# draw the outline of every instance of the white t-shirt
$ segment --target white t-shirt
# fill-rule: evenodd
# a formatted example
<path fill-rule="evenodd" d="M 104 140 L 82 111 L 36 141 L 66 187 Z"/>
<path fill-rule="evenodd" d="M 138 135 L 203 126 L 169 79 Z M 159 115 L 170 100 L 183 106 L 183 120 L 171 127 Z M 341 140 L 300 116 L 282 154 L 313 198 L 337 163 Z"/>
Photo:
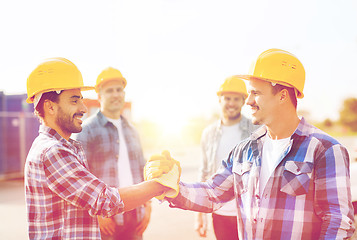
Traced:
<path fill-rule="evenodd" d="M 109 121 L 113 123 L 113 125 L 117 128 L 119 137 L 119 152 L 118 167 L 119 187 L 124 187 L 128 186 L 133 185 L 133 178 L 131 170 L 128 152 L 124 136 L 123 134 L 122 123 L 121 119 L 113 119 L 107 118 L 108 120 Z"/>
<path fill-rule="evenodd" d="M 236 124 L 231 126 L 223 126 L 222 124 L 222 134 L 216 154 L 216 161 L 218 161 L 219 165 L 221 164 L 222 160 L 227 159 L 228 155 L 231 151 L 242 139 L 240 139 L 241 134 L 239 126 L 239 123 Z M 226 216 L 236 216 L 237 214 L 237 210 L 236 203 L 235 199 L 232 200 L 224 204 L 221 208 L 216 211 L 215 210 L 215 214 Z"/>
<path fill-rule="evenodd" d="M 260 194 L 261 196 L 268 181 L 268 180 L 279 163 L 281 159 L 283 153 L 284 153 L 290 142 L 290 137 L 282 139 L 276 140 L 271 139 L 269 135 L 267 133 L 267 137 L 265 139 L 263 147 L 262 160 L 261 170 L 260 175 Z"/>

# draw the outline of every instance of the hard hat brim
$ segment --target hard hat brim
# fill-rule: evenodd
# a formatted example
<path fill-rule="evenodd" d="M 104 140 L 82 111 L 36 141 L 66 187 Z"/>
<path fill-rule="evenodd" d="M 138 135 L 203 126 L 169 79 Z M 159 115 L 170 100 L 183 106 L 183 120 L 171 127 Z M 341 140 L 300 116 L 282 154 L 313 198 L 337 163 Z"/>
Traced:
<path fill-rule="evenodd" d="M 304 97 L 304 94 L 296 89 L 295 87 L 291 85 L 284 82 L 270 79 L 259 77 L 254 76 L 250 75 L 234 75 L 237 77 L 242 79 L 243 80 L 251 81 L 252 80 L 260 80 L 272 83 L 278 84 L 289 87 L 294 88 L 296 93 L 296 97 L 300 99 Z"/>
<path fill-rule="evenodd" d="M 127 83 L 126 79 L 123 77 L 121 78 L 110 78 L 101 80 L 99 84 L 98 82 L 95 86 L 95 91 L 98 93 L 101 86 L 106 83 L 110 81 L 114 81 L 123 82 L 124 86 L 124 88 L 126 87 Z"/>
<path fill-rule="evenodd" d="M 247 98 L 248 96 L 248 94 L 242 92 L 234 91 L 217 91 L 217 96 L 220 96 L 225 93 L 231 93 L 240 94 L 244 96 L 244 98 Z"/>
<path fill-rule="evenodd" d="M 92 86 L 81 86 L 83 87 L 73 88 L 57 88 L 49 89 L 42 91 L 34 93 L 32 96 L 27 98 L 26 101 L 28 103 L 32 103 L 34 102 L 34 98 L 36 94 L 49 92 L 61 90 L 79 89 L 82 91 L 94 90 L 95 88 Z"/>

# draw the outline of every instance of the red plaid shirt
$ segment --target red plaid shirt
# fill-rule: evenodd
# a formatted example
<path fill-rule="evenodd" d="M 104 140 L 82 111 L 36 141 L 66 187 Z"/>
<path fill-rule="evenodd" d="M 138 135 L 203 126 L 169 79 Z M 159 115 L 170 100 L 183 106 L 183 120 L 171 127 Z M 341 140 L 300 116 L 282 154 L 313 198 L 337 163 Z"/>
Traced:
<path fill-rule="evenodd" d="M 100 234 L 99 226 L 95 215 L 99 215 L 109 217 L 123 211 L 123 203 L 116 188 L 110 188 L 88 171 L 87 164 L 83 150 L 79 143 L 71 139 L 68 141 L 63 138 L 54 130 L 42 125 L 40 128 L 40 133 L 33 143 L 26 160 L 25 171 L 25 189 L 28 220 L 29 227 L 28 231 L 30 239 L 101 239 Z"/>

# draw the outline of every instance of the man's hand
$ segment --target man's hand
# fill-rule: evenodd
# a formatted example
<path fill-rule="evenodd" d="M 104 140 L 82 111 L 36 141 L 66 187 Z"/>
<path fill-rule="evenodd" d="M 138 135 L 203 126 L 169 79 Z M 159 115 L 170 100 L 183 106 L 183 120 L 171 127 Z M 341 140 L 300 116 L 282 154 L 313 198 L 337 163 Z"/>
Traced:
<path fill-rule="evenodd" d="M 142 236 L 148 225 L 150 220 L 151 214 L 151 203 L 149 200 L 146 204 L 145 202 L 145 214 L 142 220 L 136 228 L 136 232 L 138 236 Z"/>
<path fill-rule="evenodd" d="M 198 233 L 200 237 L 207 237 L 207 214 L 203 213 L 196 213 L 195 228 L 195 229 Z"/>
<path fill-rule="evenodd" d="M 145 180 L 153 180 L 159 183 L 164 186 L 168 187 L 170 189 L 161 195 L 156 197 L 161 201 L 165 196 L 170 198 L 174 198 L 178 195 L 179 189 L 179 185 L 178 185 L 180 177 L 181 172 L 181 168 L 179 162 L 171 158 L 169 151 L 163 151 L 161 155 L 154 155 L 149 159 L 144 168 L 144 176 Z"/>
<path fill-rule="evenodd" d="M 115 222 L 112 218 L 107 218 L 99 216 L 98 215 L 98 219 L 101 232 L 106 235 L 111 236 L 114 234 L 115 230 L 116 223 Z"/>

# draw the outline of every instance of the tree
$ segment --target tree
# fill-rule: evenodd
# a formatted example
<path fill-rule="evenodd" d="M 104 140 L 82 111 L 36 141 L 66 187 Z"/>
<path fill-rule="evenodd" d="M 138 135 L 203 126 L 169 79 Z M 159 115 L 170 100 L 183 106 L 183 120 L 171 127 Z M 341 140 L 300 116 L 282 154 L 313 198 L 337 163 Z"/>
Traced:
<path fill-rule="evenodd" d="M 331 119 L 328 118 L 324 120 L 323 123 L 324 127 L 325 127 L 329 128 L 333 126 L 333 123 Z"/>
<path fill-rule="evenodd" d="M 340 112 L 340 123 L 344 126 L 348 127 L 350 129 L 355 132 L 357 131 L 357 99 L 355 98 L 348 98 L 344 100 L 344 101 L 342 109 Z"/>

